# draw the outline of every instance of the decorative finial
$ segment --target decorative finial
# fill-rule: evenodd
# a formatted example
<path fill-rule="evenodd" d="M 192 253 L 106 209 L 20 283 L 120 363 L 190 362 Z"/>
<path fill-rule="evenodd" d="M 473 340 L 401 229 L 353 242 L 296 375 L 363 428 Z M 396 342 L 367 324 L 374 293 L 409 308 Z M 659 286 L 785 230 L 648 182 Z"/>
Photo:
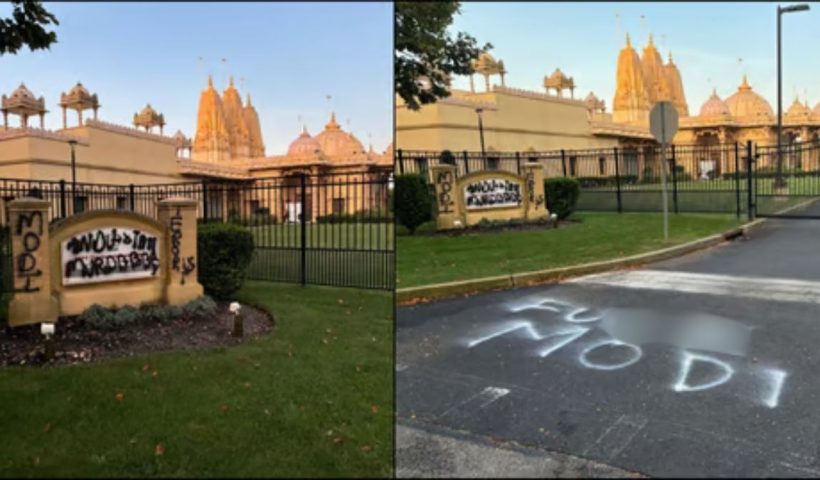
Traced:
<path fill-rule="evenodd" d="M 653 47 L 654 47 L 653 39 L 653 35 L 651 32 L 649 35 L 648 46 Z"/>
<path fill-rule="evenodd" d="M 744 74 L 741 86 L 741 88 L 747 89 L 750 88 L 747 80 L 747 76 L 748 75 Z"/>
<path fill-rule="evenodd" d="M 626 36 L 626 46 L 631 48 L 631 44 L 630 35 L 627 31 Z"/>
<path fill-rule="evenodd" d="M 213 88 L 213 83 L 212 76 L 210 73 L 208 76 L 208 84 L 209 88 Z"/>
<path fill-rule="evenodd" d="M 668 63 L 673 63 L 673 59 L 671 49 L 668 54 Z"/>
<path fill-rule="evenodd" d="M 230 87 L 234 87 L 233 76 L 231 75 L 229 75 L 229 85 Z"/>
<path fill-rule="evenodd" d="M 251 106 L 251 98 L 249 93 L 247 93 L 246 96 L 246 106 Z"/>
<path fill-rule="evenodd" d="M 712 97 L 713 95 L 713 97 L 717 97 L 716 90 L 717 89 L 713 87 Z"/>

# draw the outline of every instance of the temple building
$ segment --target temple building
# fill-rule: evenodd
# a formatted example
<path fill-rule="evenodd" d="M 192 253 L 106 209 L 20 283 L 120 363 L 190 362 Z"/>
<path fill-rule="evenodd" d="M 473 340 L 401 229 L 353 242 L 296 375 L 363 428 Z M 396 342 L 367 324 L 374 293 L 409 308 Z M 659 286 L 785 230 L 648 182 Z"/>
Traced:
<path fill-rule="evenodd" d="M 149 104 L 133 115 L 133 126 L 119 125 L 97 119 L 101 107 L 98 97 L 79 82 L 59 99 L 62 116 L 62 128 L 54 130 L 43 129 L 43 118 L 47 112 L 46 101 L 42 96 L 38 98 L 23 84 L 8 96 L 0 96 L 0 111 L 3 115 L 3 127 L 0 131 L 0 179 L 19 179 L 45 181 L 71 181 L 71 158 L 75 159 L 77 182 L 116 185 L 164 184 L 207 180 L 224 184 L 246 185 L 250 184 L 285 185 L 281 190 L 291 192 L 302 174 L 325 178 L 331 175 L 345 175 L 345 181 L 358 181 L 360 186 L 343 191 L 310 191 L 311 218 L 328 213 L 350 213 L 346 196 L 378 195 L 386 198 L 386 192 L 371 192 L 370 178 L 385 175 L 392 171 L 392 148 L 378 153 L 370 146 L 367 150 L 353 134 L 341 129 L 333 113 L 323 130 L 313 137 L 305 125 L 285 153 L 266 155 L 259 116 L 248 94 L 243 101 L 231 78 L 220 96 L 210 77 L 200 96 L 195 132 L 192 138 L 178 130 L 172 137 L 164 134 L 165 116 Z M 281 198 L 274 202 L 269 194 L 267 199 L 250 197 L 247 189 L 224 189 L 210 193 L 211 214 L 227 215 L 227 205 L 238 205 L 243 213 L 255 213 L 262 209 L 281 220 L 289 215 L 286 204 L 294 201 Z M 70 125 L 66 114 L 69 109 L 77 112 L 76 124 Z M 28 125 L 30 117 L 40 117 L 40 128 Z M 19 116 L 19 124 L 13 125 L 8 116 Z M 83 112 L 92 110 L 92 118 L 85 118 Z M 231 195 L 246 195 L 242 198 L 225 198 Z"/>
<path fill-rule="evenodd" d="M 698 110 L 690 113 L 681 73 L 669 52 L 665 64 L 651 36 L 639 56 L 627 33 L 625 44 L 618 54 L 615 72 L 615 90 L 611 112 L 606 112 L 606 103 L 590 91 L 585 98 L 575 98 L 576 80 L 558 69 L 544 79 L 545 92 L 518 89 L 505 85 L 503 78 L 507 72 L 502 61 L 484 53 L 473 64 L 474 71 L 484 77 L 484 91 L 477 91 L 471 76 L 469 90 L 451 89 L 451 96 L 421 107 L 418 111 L 409 110 L 399 98 L 396 103 L 396 143 L 398 149 L 422 151 L 480 151 L 479 115 L 482 123 L 485 150 L 489 152 L 542 152 L 564 150 L 619 148 L 627 152 L 656 145 L 648 127 L 649 112 L 656 102 L 669 101 L 675 105 L 680 117 L 679 130 L 674 139 L 674 144 L 706 146 L 751 142 L 762 145 L 776 144 L 776 115 L 767 101 L 755 91 L 745 75 L 734 93 L 722 99 L 715 90 Z M 784 142 L 820 141 L 820 102 L 812 110 L 806 100 L 795 99 L 783 116 Z M 726 158 L 710 158 L 716 171 L 727 170 Z M 501 76 L 501 84 L 490 84 L 493 75 Z"/>

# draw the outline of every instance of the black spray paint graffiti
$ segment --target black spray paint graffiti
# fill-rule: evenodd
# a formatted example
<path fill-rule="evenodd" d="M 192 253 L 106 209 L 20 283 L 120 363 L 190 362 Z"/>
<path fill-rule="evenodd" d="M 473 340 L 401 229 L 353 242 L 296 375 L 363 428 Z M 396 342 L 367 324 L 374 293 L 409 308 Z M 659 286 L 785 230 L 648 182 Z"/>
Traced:
<path fill-rule="evenodd" d="M 26 213 L 20 213 L 16 227 L 16 235 L 22 236 L 21 242 L 23 251 L 16 257 L 16 264 L 17 276 L 25 279 L 25 284 L 19 288 L 15 287 L 15 292 L 26 293 L 31 293 L 39 291 L 41 287 L 36 287 L 31 284 L 32 278 L 42 276 L 42 270 L 38 268 L 36 257 L 32 254 L 40 247 L 43 230 L 43 221 L 42 212 L 37 211 Z"/>
<path fill-rule="evenodd" d="M 183 236 L 182 229 L 182 219 L 179 208 L 177 208 L 175 215 L 170 218 L 171 236 L 172 270 L 181 272 L 180 284 L 184 286 L 186 276 L 196 269 L 194 256 L 190 256 L 184 259 L 180 259 L 180 254 L 181 240 Z"/>
<path fill-rule="evenodd" d="M 619 309 L 595 310 L 552 299 L 541 299 L 511 306 L 510 311 L 516 315 L 516 319 L 498 324 L 463 342 L 469 350 L 497 338 L 513 334 L 533 342 L 534 352 L 539 358 L 545 358 L 584 337 L 592 337 L 586 344 L 578 344 L 578 363 L 585 368 L 601 371 L 615 371 L 634 365 L 644 357 L 643 346 L 650 344 L 671 346 L 678 351 L 678 372 L 669 389 L 679 393 L 705 391 L 728 384 L 735 377 L 752 381 L 751 387 L 741 385 L 756 402 L 770 408 L 777 408 L 787 375 L 784 370 L 745 363 L 738 361 L 746 356 L 751 337 L 751 328 L 731 319 L 707 314 L 689 314 L 673 325 L 659 322 L 657 312 L 643 310 Z M 708 352 L 722 355 L 731 358 L 723 358 L 700 352 Z"/>
<path fill-rule="evenodd" d="M 440 192 L 438 196 L 439 212 L 442 213 L 448 213 L 452 212 L 454 203 L 451 196 L 453 177 L 453 173 L 449 171 L 439 172 L 436 182 L 439 186 Z"/>
<path fill-rule="evenodd" d="M 71 237 L 65 242 L 64 255 L 71 255 L 73 258 L 64 258 L 64 269 L 63 274 L 65 279 L 98 279 L 109 277 L 113 280 L 119 274 L 147 271 L 153 277 L 159 272 L 160 264 L 157 252 L 157 238 L 136 229 L 129 231 L 112 229 L 100 229 Z"/>
<path fill-rule="evenodd" d="M 521 204 L 521 189 L 519 184 L 509 180 L 487 179 L 465 186 L 465 205 L 469 208 L 483 208 L 496 207 L 517 206 Z"/>
<path fill-rule="evenodd" d="M 530 204 L 534 205 L 534 209 L 538 210 L 544 202 L 544 195 L 535 196 L 535 176 L 532 170 L 529 170 L 526 175 L 526 181 L 528 192 L 528 197 Z"/>

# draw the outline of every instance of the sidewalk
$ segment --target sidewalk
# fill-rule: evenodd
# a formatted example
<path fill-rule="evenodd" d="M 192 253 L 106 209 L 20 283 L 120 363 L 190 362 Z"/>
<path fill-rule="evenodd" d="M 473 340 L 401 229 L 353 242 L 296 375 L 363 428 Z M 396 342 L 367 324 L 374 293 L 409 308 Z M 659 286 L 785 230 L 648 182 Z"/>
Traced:
<path fill-rule="evenodd" d="M 396 427 L 396 478 L 423 477 L 442 477 L 455 478 L 472 477 L 495 478 L 499 477 L 554 478 L 646 478 L 642 475 L 569 455 L 507 444 L 497 444 L 485 438 L 413 422 L 398 420 Z"/>

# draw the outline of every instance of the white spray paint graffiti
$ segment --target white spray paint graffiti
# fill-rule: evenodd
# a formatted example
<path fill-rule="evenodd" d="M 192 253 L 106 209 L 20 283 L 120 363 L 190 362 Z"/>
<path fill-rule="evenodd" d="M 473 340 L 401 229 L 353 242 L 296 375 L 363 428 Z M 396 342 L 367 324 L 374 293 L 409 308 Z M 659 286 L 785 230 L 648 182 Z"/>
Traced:
<path fill-rule="evenodd" d="M 580 355 L 579 360 L 582 365 L 588 368 L 600 370 L 615 370 L 627 367 L 637 362 L 643 355 L 642 349 L 639 346 L 615 340 L 605 340 L 587 347 Z M 603 364 L 590 361 L 587 357 L 589 353 L 606 345 L 624 347 L 631 349 L 633 353 L 632 357 L 620 363 L 612 364 Z"/>
<path fill-rule="evenodd" d="M 465 346 L 471 349 L 503 336 L 516 335 L 538 343 L 533 353 L 544 358 L 579 340 L 594 329 L 607 334 L 609 338 L 592 340 L 581 348 L 578 358 L 579 364 L 585 368 L 602 371 L 614 371 L 629 367 L 639 362 L 645 356 L 641 345 L 660 344 L 675 347 L 681 352 L 676 380 L 670 387 L 676 393 L 704 392 L 729 383 L 738 372 L 731 362 L 702 352 L 708 352 L 739 358 L 746 356 L 753 328 L 729 318 L 706 314 L 691 314 L 681 317 L 677 323 L 665 324 L 657 321 L 657 312 L 610 308 L 602 311 L 548 298 L 522 302 L 509 306 L 508 310 L 518 316 L 531 316 L 533 320 L 522 318 L 504 322 L 465 342 Z M 742 370 L 754 375 L 759 383 L 757 402 L 772 409 L 778 406 L 787 373 L 781 369 L 746 365 Z M 593 359 L 597 352 L 621 351 L 623 358 L 616 361 Z M 695 370 L 711 369 L 709 378 L 696 378 Z M 544 320 L 567 322 L 556 326 L 544 326 Z"/>
<path fill-rule="evenodd" d="M 733 368 L 728 364 L 718 359 L 704 355 L 696 354 L 690 352 L 684 351 L 684 356 L 682 362 L 682 367 L 677 381 L 672 387 L 675 392 L 688 392 L 701 391 L 713 388 L 723 384 L 729 381 L 735 373 Z M 687 383 L 687 380 L 694 362 L 707 362 L 719 367 L 723 370 L 723 374 L 712 381 L 699 384 L 694 386 Z"/>

